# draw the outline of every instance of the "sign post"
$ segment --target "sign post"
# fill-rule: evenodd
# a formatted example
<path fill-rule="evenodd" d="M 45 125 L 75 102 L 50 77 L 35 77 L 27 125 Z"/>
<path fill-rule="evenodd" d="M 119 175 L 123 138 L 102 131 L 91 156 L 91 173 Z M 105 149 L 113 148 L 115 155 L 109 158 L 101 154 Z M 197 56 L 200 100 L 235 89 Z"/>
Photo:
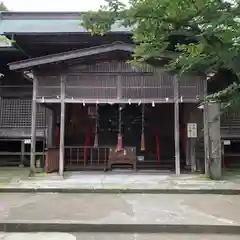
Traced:
<path fill-rule="evenodd" d="M 188 123 L 187 126 L 187 134 L 188 138 L 197 138 L 197 124 L 195 123 Z"/>
<path fill-rule="evenodd" d="M 191 167 L 191 171 L 194 172 L 197 170 L 196 159 L 196 146 L 197 130 L 197 124 L 195 123 L 188 123 L 187 126 L 187 137 L 189 138 L 190 146 L 190 151 Z"/>

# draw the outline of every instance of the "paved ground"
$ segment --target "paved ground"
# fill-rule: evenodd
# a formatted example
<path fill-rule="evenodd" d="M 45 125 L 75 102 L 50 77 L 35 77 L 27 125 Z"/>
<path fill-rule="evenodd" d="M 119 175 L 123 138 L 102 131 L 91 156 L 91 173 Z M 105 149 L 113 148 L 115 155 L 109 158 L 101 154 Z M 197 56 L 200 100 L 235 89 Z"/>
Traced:
<path fill-rule="evenodd" d="M 16 182 L 15 183 L 21 180 L 26 180 L 28 179 L 29 171 L 27 168 L 21 168 L 11 167 L 13 168 L 7 167 L 0 167 L 0 187 L 4 186 L 12 182 L 12 183 Z"/>
<path fill-rule="evenodd" d="M 240 236 L 232 235 L 204 235 L 206 234 L 200 235 L 192 234 L 190 235 L 186 234 L 182 235 L 166 234 L 117 234 L 95 233 L 96 234 L 90 233 L 85 234 L 73 233 L 26 233 L 0 233 L 0 240 L 57 240 L 113 240 L 111 239 L 120 240 L 177 240 L 175 239 L 182 240 L 239 240 Z"/>
<path fill-rule="evenodd" d="M 220 189 L 226 190 L 231 189 L 240 191 L 240 175 L 236 175 L 226 180 L 218 181 L 212 181 L 197 175 L 181 175 L 177 177 L 173 174 L 156 172 L 146 173 L 141 172 L 137 173 L 131 172 L 127 173 L 117 172 L 109 172 L 105 173 L 97 172 L 78 172 L 66 173 L 64 179 L 60 178 L 56 173 L 46 175 L 46 174 L 37 175 L 35 178 L 26 178 L 26 171 L 24 178 L 23 174 L 18 177 L 14 171 L 13 172 L 12 180 L 9 180 L 11 173 L 5 173 L 6 178 L 1 173 L 0 175 L 3 182 L 0 185 L 0 189 L 15 189 L 13 188 L 22 189 L 59 189 L 57 188 L 66 189 L 98 189 L 102 190 L 107 189 L 129 189 L 168 190 L 172 189 L 179 190 L 200 190 L 215 190 Z M 2 169 L 0 173 L 4 172 Z"/>
<path fill-rule="evenodd" d="M 239 195 L 232 196 L 216 195 L 182 195 L 166 194 L 162 195 L 140 194 L 68 194 L 49 193 L 15 194 L 2 194 L 0 196 L 0 222 L 6 222 L 43 223 L 49 222 L 54 223 L 73 223 L 96 224 L 177 224 L 215 225 L 240 226 L 240 210 L 239 205 L 240 199 Z"/>

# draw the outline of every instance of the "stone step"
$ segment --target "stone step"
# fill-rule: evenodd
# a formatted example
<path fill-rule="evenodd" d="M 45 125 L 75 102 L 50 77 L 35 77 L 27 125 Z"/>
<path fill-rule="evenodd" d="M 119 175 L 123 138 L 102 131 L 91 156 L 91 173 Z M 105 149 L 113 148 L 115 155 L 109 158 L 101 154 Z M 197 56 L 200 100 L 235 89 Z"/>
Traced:
<path fill-rule="evenodd" d="M 239 235 L 225 234 L 226 235 L 220 234 L 177 234 L 171 233 L 173 234 L 165 233 L 146 234 L 132 233 L 75 233 L 71 232 L 67 233 L 55 232 L 42 232 L 40 233 L 0 233 L 0 239 L 3 240 L 61 240 L 110 240 L 114 239 L 119 240 L 157 240 L 161 239 L 166 240 L 176 240 L 174 239 L 183 240 L 239 240 Z"/>
<path fill-rule="evenodd" d="M 4 171 L 1 171 L 0 178 L 0 193 L 66 193 L 64 194 L 75 193 L 81 194 L 85 193 L 98 194 L 116 194 L 120 193 L 131 194 L 211 194 L 234 195 L 240 195 L 240 176 L 238 175 L 229 177 L 229 173 L 225 176 L 225 180 L 219 181 L 214 181 L 206 178 L 206 177 L 193 174 L 190 175 L 182 173 L 181 175 L 177 176 L 166 170 L 154 170 L 134 171 L 131 169 L 115 169 L 106 173 L 97 171 L 89 172 L 82 171 L 76 172 L 64 172 L 64 178 L 57 173 L 38 175 L 28 179 L 28 169 L 25 169 L 25 176 L 20 178 L 18 176 L 16 171 L 10 182 L 8 173 L 5 177 Z"/>
<path fill-rule="evenodd" d="M 1 201 L 0 216 L 0 231 L 41 232 L 47 231 L 58 232 L 100 232 L 145 233 L 158 233 L 162 232 L 171 233 L 205 233 L 240 234 L 240 211 L 239 206 L 240 196 L 204 195 L 198 194 L 194 195 L 154 194 L 62 194 L 8 194 L 0 194 Z"/>

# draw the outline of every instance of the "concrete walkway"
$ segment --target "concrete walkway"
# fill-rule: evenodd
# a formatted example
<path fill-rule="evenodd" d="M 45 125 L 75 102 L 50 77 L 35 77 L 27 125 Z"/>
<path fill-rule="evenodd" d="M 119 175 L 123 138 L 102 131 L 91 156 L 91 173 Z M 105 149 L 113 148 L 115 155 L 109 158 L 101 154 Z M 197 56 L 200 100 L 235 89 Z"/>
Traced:
<path fill-rule="evenodd" d="M 79 193 L 115 193 L 119 192 L 136 193 L 177 193 L 181 194 L 186 193 L 198 193 L 235 194 L 240 194 L 240 176 L 236 175 L 233 177 L 226 180 L 218 181 L 213 181 L 197 175 L 183 175 L 177 176 L 173 174 L 167 174 L 157 172 L 145 173 L 135 173 L 131 172 L 127 173 L 117 172 L 109 172 L 105 173 L 95 172 L 73 172 L 65 174 L 64 178 L 62 178 L 56 173 L 45 175 L 44 173 L 33 178 L 13 178 L 15 180 L 7 181 L 0 185 L 0 192 L 56 192 Z"/>
<path fill-rule="evenodd" d="M 156 194 L 76 194 L 40 193 L 24 193 L 20 194 L 10 193 L 6 194 L 2 193 L 0 196 L 0 231 L 30 231 L 39 232 L 43 231 L 66 232 L 103 232 L 146 233 L 163 232 L 172 233 L 176 232 L 185 233 L 217 233 L 240 234 L 240 207 L 239 209 L 240 196 L 210 195 L 182 195 L 166 194 L 162 195 Z"/>
<path fill-rule="evenodd" d="M 0 233 L 0 240 L 114 240 L 112 239 L 119 240 L 177 240 L 175 239 L 182 240 L 239 240 L 239 235 L 231 235 L 213 234 L 209 235 L 203 234 L 184 234 L 180 235 L 172 234 L 120 234 L 98 233 Z"/>

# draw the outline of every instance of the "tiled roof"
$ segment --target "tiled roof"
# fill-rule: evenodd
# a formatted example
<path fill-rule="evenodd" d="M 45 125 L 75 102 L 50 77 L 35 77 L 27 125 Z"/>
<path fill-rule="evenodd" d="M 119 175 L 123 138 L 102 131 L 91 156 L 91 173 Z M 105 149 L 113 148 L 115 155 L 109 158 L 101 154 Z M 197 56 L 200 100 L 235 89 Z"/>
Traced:
<path fill-rule="evenodd" d="M 81 26 L 81 13 L 43 13 L 31 12 L 27 13 L 17 12 L 2 12 L 0 18 L 0 34 L 9 33 L 84 33 L 88 31 Z M 117 23 L 112 26 L 111 32 L 130 32 L 131 30 L 130 28 L 126 28 L 122 26 L 118 23 Z"/>

